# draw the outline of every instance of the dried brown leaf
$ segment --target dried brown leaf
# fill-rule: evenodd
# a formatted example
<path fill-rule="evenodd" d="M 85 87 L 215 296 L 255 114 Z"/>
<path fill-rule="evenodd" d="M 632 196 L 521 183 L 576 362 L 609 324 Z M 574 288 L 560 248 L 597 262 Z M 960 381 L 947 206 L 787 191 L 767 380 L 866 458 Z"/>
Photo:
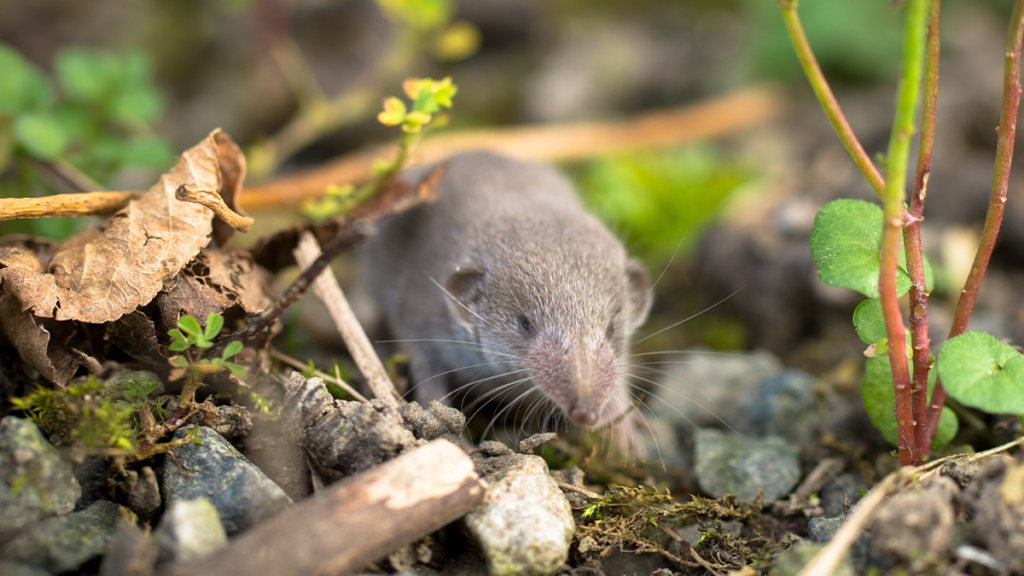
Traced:
<path fill-rule="evenodd" d="M 85 364 L 82 357 L 73 353 L 65 347 L 51 342 L 51 335 L 30 312 L 21 310 L 19 303 L 1 293 L 0 295 L 0 332 L 17 350 L 26 364 L 60 387 L 66 386 L 79 367 Z"/>
<path fill-rule="evenodd" d="M 92 323 L 110 322 L 151 301 L 163 288 L 166 281 L 173 277 L 209 243 L 213 229 L 213 213 L 201 205 L 176 200 L 175 191 L 181 184 L 200 189 L 221 190 L 225 181 L 233 203 L 244 169 L 244 159 L 229 138 L 217 130 L 199 144 L 182 154 L 175 166 L 147 193 L 116 214 L 102 226 L 88 230 L 54 247 L 49 260 L 17 246 L 0 247 L 0 283 L 6 296 L 20 301 L 20 310 L 31 311 L 35 316 Z"/>
<path fill-rule="evenodd" d="M 250 254 L 245 251 L 224 251 L 210 248 L 204 250 L 172 280 L 173 284 L 156 298 L 164 325 L 173 327 L 181 316 L 186 314 L 203 320 L 211 313 L 222 314 L 237 303 L 245 313 L 259 312 L 271 305 L 268 274 L 254 263 Z"/>

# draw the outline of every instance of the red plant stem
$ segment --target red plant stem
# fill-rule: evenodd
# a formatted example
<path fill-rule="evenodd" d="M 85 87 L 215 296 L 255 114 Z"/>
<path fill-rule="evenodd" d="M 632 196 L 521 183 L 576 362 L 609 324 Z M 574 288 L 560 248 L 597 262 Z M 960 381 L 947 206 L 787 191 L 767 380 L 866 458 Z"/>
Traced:
<path fill-rule="evenodd" d="M 885 181 L 863 148 L 846 119 L 815 58 L 802 27 L 797 11 L 799 0 L 776 0 L 781 11 L 787 31 L 799 61 L 819 102 L 844 146 L 858 168 L 878 195 L 882 197 L 886 187 Z"/>
<path fill-rule="evenodd" d="M 927 302 L 928 296 L 924 273 L 920 228 L 930 172 L 935 131 L 935 114 L 937 101 L 938 67 L 940 50 L 939 33 L 940 0 L 932 0 L 929 10 L 925 52 L 925 74 L 920 143 L 913 191 L 910 203 L 908 224 L 903 230 L 908 272 L 911 280 L 909 299 L 913 368 L 913 380 L 911 385 L 912 407 L 916 446 L 921 457 L 929 453 L 931 441 L 927 416 L 928 405 L 927 394 L 928 376 L 930 371 Z"/>
<path fill-rule="evenodd" d="M 901 71 L 897 89 L 896 107 L 887 156 L 886 189 L 883 198 L 883 222 L 878 290 L 889 343 L 889 358 L 895 393 L 895 414 L 898 430 L 899 463 L 902 467 L 914 464 L 921 455 L 916 442 L 912 406 L 911 385 L 905 341 L 906 334 L 897 294 L 896 280 L 900 249 L 900 235 L 904 225 L 903 208 L 910 141 L 915 130 L 915 117 L 920 94 L 920 82 L 923 74 L 928 0 L 908 0 L 905 8 Z"/>
<path fill-rule="evenodd" d="M 949 335 L 950 339 L 965 332 L 999 231 L 1006 201 L 1009 175 L 1012 159 L 1020 93 L 1020 74 L 1019 65 L 1022 41 L 1024 37 L 1024 0 L 1018 0 L 1015 4 L 1011 17 L 1005 57 L 1003 102 L 999 125 L 997 129 L 998 138 L 994 173 L 989 205 L 979 246 L 969 275 L 960 296 Z M 934 435 L 946 396 L 941 383 L 937 381 L 928 413 L 929 435 Z"/>

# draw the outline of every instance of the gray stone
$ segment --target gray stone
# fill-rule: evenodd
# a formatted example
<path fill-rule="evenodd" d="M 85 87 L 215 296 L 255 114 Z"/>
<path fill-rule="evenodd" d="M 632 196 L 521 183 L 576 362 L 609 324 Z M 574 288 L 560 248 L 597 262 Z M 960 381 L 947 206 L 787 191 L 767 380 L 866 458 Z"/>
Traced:
<path fill-rule="evenodd" d="M 843 496 L 848 496 L 851 504 L 855 504 L 860 498 L 863 492 L 870 488 L 858 472 L 846 472 L 838 476 L 822 490 L 820 495 L 825 516 L 837 516 L 844 513 L 843 504 Z"/>
<path fill-rule="evenodd" d="M 246 528 L 286 508 L 293 501 L 280 488 L 216 432 L 209 428 L 190 425 L 176 430 L 174 438 L 183 438 L 191 431 L 197 430 L 194 437 L 203 444 L 190 442 L 174 449 L 173 454 L 187 476 L 183 475 L 173 460 L 167 459 L 163 468 L 162 489 L 166 508 L 179 501 L 206 497 L 217 510 L 225 530 L 230 534 Z"/>
<path fill-rule="evenodd" d="M 72 467 L 45 438 L 33 422 L 8 415 L 0 421 L 0 544 L 13 538 L 19 531 L 49 516 L 66 514 L 72 511 L 81 493 L 80 487 L 74 476 Z"/>
<path fill-rule="evenodd" d="M 814 543 L 823 544 L 829 542 L 845 521 L 845 517 L 841 515 L 828 518 L 817 517 L 809 519 L 808 528 L 808 540 Z M 863 572 L 867 564 L 870 553 L 870 535 L 862 530 L 860 535 L 849 550 L 847 558 L 854 569 L 859 573 Z"/>
<path fill-rule="evenodd" d="M 88 457 L 80 464 L 74 467 L 74 475 L 81 488 L 81 495 L 75 505 L 75 510 L 82 510 L 100 498 L 101 492 L 105 487 L 106 462 L 98 458 Z"/>
<path fill-rule="evenodd" d="M 820 418 L 813 388 L 815 380 L 810 374 L 797 370 L 787 370 L 779 374 L 764 378 L 755 389 L 751 397 L 751 419 L 749 431 L 757 435 L 775 435 L 795 443 L 814 441 L 817 437 L 816 431 L 820 423 Z"/>
<path fill-rule="evenodd" d="M 0 549 L 0 558 L 34 565 L 54 573 L 58 573 L 76 569 L 89 560 L 102 554 L 106 545 L 112 538 L 121 517 L 121 507 L 111 502 L 99 499 L 84 510 L 60 517 L 47 519 L 31 527 Z"/>
<path fill-rule="evenodd" d="M 549 476 L 546 463 L 540 457 L 529 455 L 517 455 L 510 466 L 487 479 L 490 484 L 483 501 L 465 517 L 466 527 L 480 545 L 487 559 L 490 575 L 495 576 L 518 575 L 534 575 L 538 576 L 554 574 L 566 561 L 575 526 L 569 504 L 553 479 Z"/>
<path fill-rule="evenodd" d="M 186 561 L 204 556 L 227 544 L 227 536 L 216 509 L 206 498 L 198 498 L 194 500 L 179 500 L 169 507 L 163 516 L 155 532 L 155 538 L 159 548 L 161 562 L 172 561 Z"/>
<path fill-rule="evenodd" d="M 810 519 L 808 525 L 808 538 L 811 542 L 820 543 L 827 543 L 841 527 L 845 520 L 844 516 L 837 516 L 828 518 L 818 517 Z"/>
<path fill-rule="evenodd" d="M 752 438 L 713 429 L 702 429 L 695 436 L 695 460 L 697 481 L 702 490 L 716 498 L 732 494 L 743 500 L 755 499 L 759 489 L 764 489 L 764 501 L 769 502 L 787 494 L 799 481 L 801 472 L 797 447 L 778 437 Z"/>
<path fill-rule="evenodd" d="M 678 431 L 688 434 L 696 428 L 729 426 L 738 430 L 746 430 L 750 428 L 751 399 L 756 389 L 766 377 L 778 374 L 782 371 L 782 365 L 777 358 L 767 352 L 757 352 L 750 354 L 723 354 L 711 352 L 695 351 L 682 356 L 676 363 L 663 358 L 664 363 L 669 363 L 668 374 L 659 380 L 658 394 L 660 401 L 654 404 L 656 418 L 673 424 Z"/>
<path fill-rule="evenodd" d="M 157 547 L 152 536 L 148 531 L 126 522 L 120 522 L 101 562 L 99 576 L 153 576 L 157 559 Z"/>

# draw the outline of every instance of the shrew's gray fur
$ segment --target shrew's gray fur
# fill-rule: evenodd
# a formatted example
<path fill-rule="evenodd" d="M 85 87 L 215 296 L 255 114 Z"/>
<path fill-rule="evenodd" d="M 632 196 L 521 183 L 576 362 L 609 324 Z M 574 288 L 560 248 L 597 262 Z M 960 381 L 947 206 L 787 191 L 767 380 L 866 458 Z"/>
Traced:
<path fill-rule="evenodd" d="M 629 398 L 625 376 L 625 352 L 631 334 L 646 318 L 651 302 L 647 275 L 635 261 L 629 259 L 621 243 L 597 220 L 584 211 L 569 181 L 552 168 L 484 153 L 471 153 L 451 158 L 437 190 L 438 200 L 388 220 L 361 253 L 363 275 L 391 331 L 409 357 L 419 401 L 439 399 L 458 386 L 490 376 L 507 375 L 483 381 L 473 392 L 480 393 L 528 376 L 527 384 L 537 387 L 575 423 L 594 427 L 614 420 L 628 408 Z"/>

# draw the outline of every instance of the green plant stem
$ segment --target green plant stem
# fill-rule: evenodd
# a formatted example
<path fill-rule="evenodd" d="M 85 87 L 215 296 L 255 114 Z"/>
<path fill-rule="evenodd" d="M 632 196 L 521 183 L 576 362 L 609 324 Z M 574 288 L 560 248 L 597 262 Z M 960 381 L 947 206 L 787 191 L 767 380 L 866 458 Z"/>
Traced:
<path fill-rule="evenodd" d="M 905 194 L 907 164 L 923 72 L 927 0 L 908 0 L 906 7 L 901 75 L 898 83 L 896 111 L 887 154 L 886 189 L 883 198 L 883 222 L 879 292 L 889 343 L 889 356 L 895 390 L 896 417 L 898 426 L 899 463 L 903 466 L 914 464 L 919 456 L 915 440 L 910 380 L 905 345 L 905 330 L 897 296 L 896 279 L 900 247 L 900 238 L 903 225 L 903 205 Z"/>
<path fill-rule="evenodd" d="M 998 137 L 993 181 L 989 204 L 979 246 L 969 275 L 960 295 L 949 335 L 950 339 L 965 332 L 999 231 L 1007 197 L 1008 180 L 1012 159 L 1020 93 L 1020 74 L 1019 65 L 1022 41 L 1024 37 L 1024 0 L 1019 0 L 1015 3 L 1010 22 L 1004 64 L 1004 85 L 1002 109 L 997 130 Z M 939 418 L 946 394 L 940 380 L 934 388 L 928 414 L 928 425 L 930 436 L 937 428 Z"/>
<path fill-rule="evenodd" d="M 385 86 L 392 82 L 411 66 L 422 43 L 419 32 L 405 31 L 398 35 L 382 62 L 355 85 L 332 98 L 325 97 L 317 85 L 308 86 L 296 94 L 302 103 L 296 115 L 273 137 L 256 145 L 250 155 L 254 158 L 250 169 L 254 176 L 261 177 L 274 172 L 278 166 L 304 147 L 326 134 L 369 117 L 376 109 Z M 301 57 L 301 53 L 296 50 L 287 54 L 294 62 L 297 58 L 307 70 L 309 65 Z M 312 76 L 308 74 L 306 82 L 312 82 Z"/>
<path fill-rule="evenodd" d="M 790 39 L 803 70 L 817 98 L 838 136 L 856 165 L 878 195 L 882 197 L 886 189 L 886 183 L 854 134 L 826 80 L 815 58 L 802 27 L 797 11 L 799 0 L 777 0 Z"/>
<path fill-rule="evenodd" d="M 382 172 L 369 182 L 360 187 L 353 195 L 352 200 L 352 205 L 355 206 L 367 201 L 375 192 L 383 187 L 383 185 L 395 177 L 404 165 L 411 149 L 417 141 L 421 133 L 414 133 L 404 132 L 399 143 L 399 151 L 394 161 Z"/>
<path fill-rule="evenodd" d="M 907 225 L 903 230 L 903 235 L 907 261 L 907 270 L 911 280 L 909 299 L 913 368 L 913 379 L 911 387 L 913 420 L 915 429 L 915 443 L 922 456 L 929 454 L 931 441 L 927 416 L 928 407 L 927 392 L 930 367 L 927 304 L 928 294 L 925 280 L 920 228 L 930 172 L 935 131 L 935 114 L 937 102 L 938 68 L 940 49 L 939 23 L 941 0 L 932 0 L 928 12 L 928 23 L 925 50 L 925 72 L 920 143 Z"/>

